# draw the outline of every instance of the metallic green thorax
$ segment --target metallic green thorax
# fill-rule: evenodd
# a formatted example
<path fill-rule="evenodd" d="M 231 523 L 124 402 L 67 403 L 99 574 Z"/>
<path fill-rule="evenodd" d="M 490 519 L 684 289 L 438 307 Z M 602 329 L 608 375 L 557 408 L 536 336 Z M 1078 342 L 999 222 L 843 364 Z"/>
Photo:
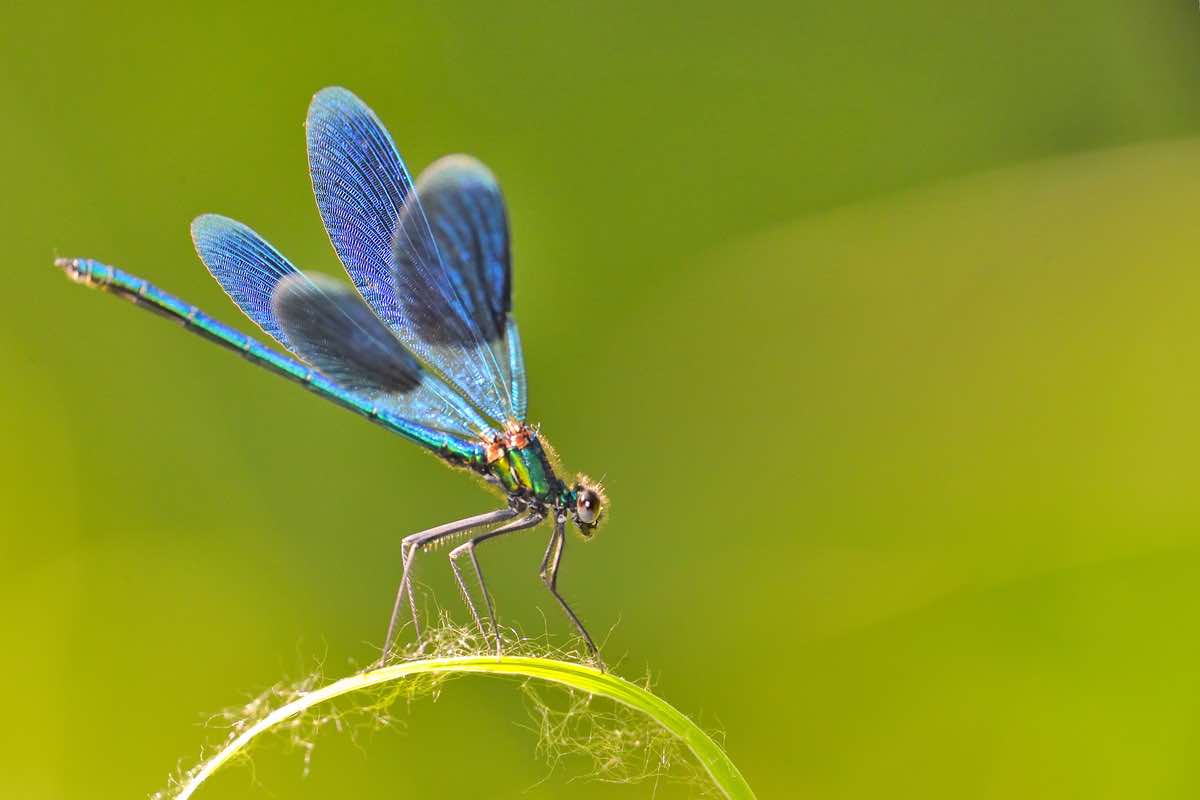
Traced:
<path fill-rule="evenodd" d="M 509 493 L 528 497 L 552 504 L 563 495 L 565 487 L 556 475 L 548 456 L 537 437 L 533 435 L 524 447 L 517 449 L 507 449 L 501 457 L 487 466 L 488 471 L 498 479 L 502 487 Z"/>

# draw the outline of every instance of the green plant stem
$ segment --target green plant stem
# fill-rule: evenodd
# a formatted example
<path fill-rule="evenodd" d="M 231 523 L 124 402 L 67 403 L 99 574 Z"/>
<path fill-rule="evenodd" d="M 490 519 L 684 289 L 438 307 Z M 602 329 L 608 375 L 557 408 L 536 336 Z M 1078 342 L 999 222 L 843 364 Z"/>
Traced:
<path fill-rule="evenodd" d="M 645 714 L 684 743 L 710 775 L 716 787 L 730 800 L 754 800 L 753 792 L 737 768 L 717 743 L 693 722 L 675 708 L 646 690 L 617 676 L 575 663 L 544 658 L 515 656 L 461 656 L 402 662 L 347 677 L 305 694 L 273 711 L 233 739 L 189 777 L 176 796 L 180 800 L 190 798 L 203 782 L 224 764 L 244 750 L 257 736 L 321 703 L 357 691 L 418 675 L 451 673 L 519 676 L 548 681 L 591 694 L 605 697 Z"/>

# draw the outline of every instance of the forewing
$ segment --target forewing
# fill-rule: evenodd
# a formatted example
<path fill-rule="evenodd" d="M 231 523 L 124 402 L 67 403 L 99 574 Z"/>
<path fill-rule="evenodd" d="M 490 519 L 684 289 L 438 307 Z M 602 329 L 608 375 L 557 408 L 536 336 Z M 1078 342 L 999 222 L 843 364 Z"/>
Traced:
<path fill-rule="evenodd" d="M 349 91 L 335 87 L 322 90 L 312 100 L 306 125 L 311 176 L 318 206 L 334 247 L 363 298 L 411 351 L 458 389 L 474 406 L 497 422 L 525 412 L 513 402 L 513 359 L 505 337 L 511 293 L 508 265 L 508 234 L 503 202 L 489 173 L 472 162 L 470 170 L 431 171 L 430 202 L 441 210 L 427 217 L 421 206 L 425 189 L 414 191 L 412 181 L 387 131 L 373 112 Z M 471 247 L 452 256 L 442 252 L 445 246 Z M 469 196 L 455 199 L 464 188 Z"/>
<path fill-rule="evenodd" d="M 402 212 L 394 240 L 394 282 L 404 314 L 398 334 L 410 349 L 429 362 L 463 365 L 453 379 L 468 382 L 476 380 L 477 401 L 505 416 L 523 420 L 525 388 L 519 341 L 511 316 L 511 277 L 509 231 L 504 201 L 495 178 L 485 166 L 468 156 L 456 155 L 438 160 L 420 175 L 411 199 Z M 477 372 L 492 380 L 480 381 Z"/>
<path fill-rule="evenodd" d="M 414 337 L 433 346 L 473 347 L 480 336 L 486 342 L 497 342 L 505 337 L 507 316 L 511 308 L 511 284 L 509 260 L 509 233 L 504 201 L 494 177 L 484 165 L 469 156 L 453 155 L 437 160 L 422 173 L 416 185 L 416 202 L 404 208 L 395 237 L 395 276 L 399 297 Z M 473 325 L 458 325 L 455 316 L 446 314 L 448 304 L 459 304 Z"/>
<path fill-rule="evenodd" d="M 339 87 L 329 87 L 317 93 L 310 104 L 306 122 L 306 133 L 310 175 L 321 216 L 336 252 L 362 295 L 384 321 L 389 322 L 397 312 L 390 273 L 392 239 L 401 209 L 412 185 L 411 179 L 386 129 L 371 110 L 349 91 Z"/>

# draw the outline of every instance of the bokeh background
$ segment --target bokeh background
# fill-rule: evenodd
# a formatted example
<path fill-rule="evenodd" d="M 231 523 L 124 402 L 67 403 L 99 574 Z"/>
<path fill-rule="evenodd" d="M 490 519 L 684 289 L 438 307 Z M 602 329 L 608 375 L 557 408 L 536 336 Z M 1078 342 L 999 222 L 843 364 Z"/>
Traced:
<path fill-rule="evenodd" d="M 660 694 L 719 731 L 760 797 L 1194 797 L 1200 789 L 1200 225 L 1200 10 L 1192 0 L 823 2 L 243 4 L 15 2 L 0 29 L 0 218 L 5 240 L 0 409 L 0 797 L 143 797 L 218 735 L 208 716 L 320 661 L 332 676 L 356 669 L 375 654 L 396 580 L 402 534 L 491 507 L 491 496 L 398 439 L 133 308 L 71 285 L 49 265 L 55 255 L 91 255 L 143 276 L 250 331 L 193 254 L 186 225 L 199 212 L 218 211 L 249 222 L 304 268 L 338 272 L 308 185 L 302 122 L 310 95 L 329 83 L 352 87 L 385 119 L 415 172 L 445 152 L 470 151 L 492 166 L 505 187 L 514 228 L 516 301 L 531 375 L 532 415 L 572 468 L 604 476 L 613 500 L 611 521 L 592 544 L 570 543 L 562 586 L 627 676 L 654 675 Z M 671 785 L 614 786 L 575 780 L 586 765 L 541 763 L 519 694 L 500 682 L 464 681 L 402 713 L 404 731 L 319 738 L 307 778 L 301 753 L 276 745 L 213 781 L 206 797 L 677 797 L 691 790 Z M 535 534 L 483 553 L 504 619 L 563 638 L 569 632 L 534 577 L 545 537 Z M 438 556 L 426 559 L 421 578 L 462 617 Z"/>

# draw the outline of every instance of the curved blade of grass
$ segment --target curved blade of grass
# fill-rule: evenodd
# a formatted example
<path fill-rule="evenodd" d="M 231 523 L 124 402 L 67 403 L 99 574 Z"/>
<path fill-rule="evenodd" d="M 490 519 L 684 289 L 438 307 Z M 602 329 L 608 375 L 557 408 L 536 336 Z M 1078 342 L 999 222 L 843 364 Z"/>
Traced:
<path fill-rule="evenodd" d="M 276 709 L 238 735 L 192 774 L 176 795 L 179 800 L 186 800 L 220 767 L 243 751 L 256 737 L 320 704 L 350 693 L 420 675 L 451 674 L 480 674 L 534 678 L 610 699 L 645 714 L 683 742 L 708 773 L 716 787 L 730 800 L 754 800 L 755 795 L 737 768 L 717 743 L 690 719 L 659 697 L 624 679 L 580 664 L 546 658 L 522 656 L 459 656 L 401 662 L 343 678 L 306 694 Z"/>

